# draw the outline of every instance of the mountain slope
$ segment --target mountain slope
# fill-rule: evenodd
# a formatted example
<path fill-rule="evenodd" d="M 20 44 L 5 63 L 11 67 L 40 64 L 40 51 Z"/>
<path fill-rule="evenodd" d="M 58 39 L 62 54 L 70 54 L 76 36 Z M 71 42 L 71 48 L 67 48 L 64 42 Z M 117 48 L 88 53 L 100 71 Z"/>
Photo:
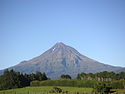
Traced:
<path fill-rule="evenodd" d="M 56 43 L 53 47 L 48 50 L 41 55 L 32 59 L 28 61 L 24 61 L 15 66 L 8 68 L 11 69 L 15 69 L 13 70 L 18 71 L 24 73 L 31 73 L 41 71 L 39 72 L 44 72 L 48 75 L 47 76 L 53 79 L 57 79 L 59 78 L 61 74 L 68 74 L 72 76 L 73 78 L 77 76 L 77 74 L 82 72 L 89 73 L 93 73 L 105 71 L 109 71 L 120 72 L 120 70 L 124 71 L 124 68 L 111 66 L 109 65 L 103 64 L 87 57 L 83 55 L 81 55 L 78 51 L 73 48 L 62 43 Z"/>

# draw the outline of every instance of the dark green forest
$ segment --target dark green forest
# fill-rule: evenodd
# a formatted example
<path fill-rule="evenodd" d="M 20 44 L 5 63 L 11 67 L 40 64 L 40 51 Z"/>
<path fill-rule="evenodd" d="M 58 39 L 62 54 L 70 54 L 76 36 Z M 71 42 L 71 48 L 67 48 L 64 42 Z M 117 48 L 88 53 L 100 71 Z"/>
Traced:
<path fill-rule="evenodd" d="M 40 81 L 47 80 L 48 79 L 45 73 L 37 72 L 34 74 L 35 73 L 29 74 L 23 74 L 19 72 L 15 72 L 14 70 L 5 70 L 3 75 L 0 76 L 0 90 L 9 89 L 18 88 L 27 87 L 25 86 L 30 86 L 30 82 L 35 81 L 35 80 Z"/>
<path fill-rule="evenodd" d="M 80 87 L 85 87 L 94 88 L 100 85 L 102 85 L 102 87 L 108 88 L 104 86 L 107 86 L 114 89 L 121 89 L 125 88 L 125 72 L 116 73 L 112 72 L 102 72 L 94 74 L 90 73 L 86 74 L 87 73 L 82 73 L 78 74 L 76 78 L 74 79 L 72 79 L 70 75 L 66 74 L 63 74 L 61 75 L 59 80 L 52 80 L 48 78 L 47 77 L 45 73 L 38 72 L 30 74 L 23 74 L 19 72 L 15 72 L 14 70 L 5 70 L 3 74 L 3 75 L 0 76 L 0 90 L 11 89 L 16 88 L 20 88 L 30 86 L 63 86 Z"/>

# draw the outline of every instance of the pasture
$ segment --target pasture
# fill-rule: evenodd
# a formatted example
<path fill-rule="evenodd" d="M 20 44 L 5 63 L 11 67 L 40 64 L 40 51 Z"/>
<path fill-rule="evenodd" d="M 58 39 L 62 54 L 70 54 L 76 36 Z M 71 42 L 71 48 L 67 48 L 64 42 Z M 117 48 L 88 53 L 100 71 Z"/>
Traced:
<path fill-rule="evenodd" d="M 32 87 L 20 88 L 16 89 L 4 90 L 0 91 L 0 94 L 56 94 L 54 93 L 50 93 L 49 90 L 50 92 L 53 88 L 53 86 L 42 86 L 38 87 Z M 91 94 L 91 93 L 93 89 L 91 88 L 86 88 L 72 87 L 64 87 L 60 86 L 62 87 L 58 86 L 60 88 L 64 91 L 68 91 L 68 93 L 59 93 L 62 94 Z M 117 92 L 115 93 L 112 94 L 125 94 L 125 89 L 116 89 Z"/>
<path fill-rule="evenodd" d="M 23 88 L 13 89 L 0 91 L 0 94 L 54 94 L 56 93 L 52 93 L 48 92 L 50 91 L 54 88 L 51 86 L 41 86 L 39 87 L 29 87 Z M 60 87 L 59 85 L 59 89 L 60 88 L 64 91 L 68 91 L 68 93 L 66 94 L 77 94 L 79 92 L 81 94 L 86 93 L 84 94 L 88 94 L 91 93 L 93 89 L 91 88 L 85 88 L 71 87 Z"/>

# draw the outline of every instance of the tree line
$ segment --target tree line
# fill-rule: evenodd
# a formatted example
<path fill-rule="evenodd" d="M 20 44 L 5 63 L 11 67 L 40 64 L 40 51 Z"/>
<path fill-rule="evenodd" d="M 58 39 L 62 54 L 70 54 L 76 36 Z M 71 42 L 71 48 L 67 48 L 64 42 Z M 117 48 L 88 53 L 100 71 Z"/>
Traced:
<path fill-rule="evenodd" d="M 77 79 L 84 80 L 82 79 L 89 80 L 93 80 L 104 81 L 108 81 L 121 80 L 125 80 L 125 72 L 122 72 L 118 73 L 103 71 L 105 72 L 95 73 L 97 74 L 90 73 L 86 74 L 88 73 L 81 73 L 77 75 Z"/>
<path fill-rule="evenodd" d="M 75 79 L 72 79 L 70 75 L 66 74 L 63 74 L 61 75 L 59 80 L 51 80 L 47 77 L 45 73 L 38 72 L 30 74 L 23 74 L 19 72 L 15 72 L 14 70 L 5 70 L 3 74 L 3 75 L 0 76 L 0 90 L 7 89 L 20 88 L 28 86 L 66 86 L 83 87 L 89 87 L 94 88 L 94 85 L 96 85 L 96 83 L 105 83 L 110 84 L 112 88 L 125 88 L 125 72 L 116 73 L 112 72 L 102 72 L 94 74 L 92 73 L 79 73 Z"/>
<path fill-rule="evenodd" d="M 61 75 L 59 80 L 55 80 L 39 81 L 32 81 L 30 84 L 30 86 L 65 86 L 80 87 L 84 87 L 95 88 L 95 86 L 97 86 L 99 84 L 109 84 L 107 85 L 114 89 L 121 89 L 125 88 L 125 72 L 122 72 L 118 73 L 103 71 L 105 72 L 95 73 L 97 74 L 89 73 L 82 73 L 78 74 L 76 78 L 74 79 L 72 79 L 70 75 L 66 74 Z M 107 89 L 107 87 L 104 88 Z"/>
<path fill-rule="evenodd" d="M 121 80 L 125 80 L 125 72 L 122 72 L 118 73 L 103 71 L 105 72 L 95 73 L 96 74 L 90 73 L 79 73 L 76 78 L 76 79 L 81 80 L 91 80 L 104 81 L 110 81 Z M 62 74 L 60 77 L 60 79 L 72 79 L 70 75 L 66 74 Z"/>
<path fill-rule="evenodd" d="M 30 74 L 23 74 L 19 72 L 15 72 L 14 70 L 5 70 L 3 74 L 3 75 L 0 76 L 0 90 L 9 89 L 18 88 L 27 87 L 25 86 L 30 86 L 30 82 L 34 81 L 35 80 L 41 81 L 46 80 L 48 79 L 45 73 L 38 72 Z"/>
<path fill-rule="evenodd" d="M 38 81 L 32 81 L 30 84 L 30 86 L 61 86 L 76 87 L 90 88 L 94 88 L 98 83 L 104 84 L 107 84 L 108 85 L 114 89 L 124 89 L 125 87 L 125 80 L 110 81 L 104 81 L 90 80 L 84 80 L 70 79 L 62 79 L 60 80 L 52 80 Z"/>

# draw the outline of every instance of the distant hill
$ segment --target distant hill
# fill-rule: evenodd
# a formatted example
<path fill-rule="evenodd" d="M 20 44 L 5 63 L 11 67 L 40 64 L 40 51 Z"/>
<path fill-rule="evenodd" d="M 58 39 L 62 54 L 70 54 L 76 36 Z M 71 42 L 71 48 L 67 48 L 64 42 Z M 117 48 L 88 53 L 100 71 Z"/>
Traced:
<path fill-rule="evenodd" d="M 112 66 L 111 65 L 107 65 L 94 60 L 87 57 L 79 53 L 78 51 L 71 47 L 60 42 L 61 43 L 57 43 L 51 48 L 39 56 L 27 61 L 24 61 L 20 63 L 19 64 L 9 68 L 7 69 L 15 69 L 13 70 L 18 71 L 24 73 L 31 73 L 40 72 L 44 72 L 48 75 L 47 76 L 53 79 L 57 79 L 63 74 L 67 74 L 71 75 L 72 78 L 76 77 L 78 73 L 84 72 L 87 73 L 95 73 L 105 71 L 109 71 L 118 72 L 125 71 L 125 68 Z M 4 71 L 2 70 L 0 72 L 1 73 Z"/>

